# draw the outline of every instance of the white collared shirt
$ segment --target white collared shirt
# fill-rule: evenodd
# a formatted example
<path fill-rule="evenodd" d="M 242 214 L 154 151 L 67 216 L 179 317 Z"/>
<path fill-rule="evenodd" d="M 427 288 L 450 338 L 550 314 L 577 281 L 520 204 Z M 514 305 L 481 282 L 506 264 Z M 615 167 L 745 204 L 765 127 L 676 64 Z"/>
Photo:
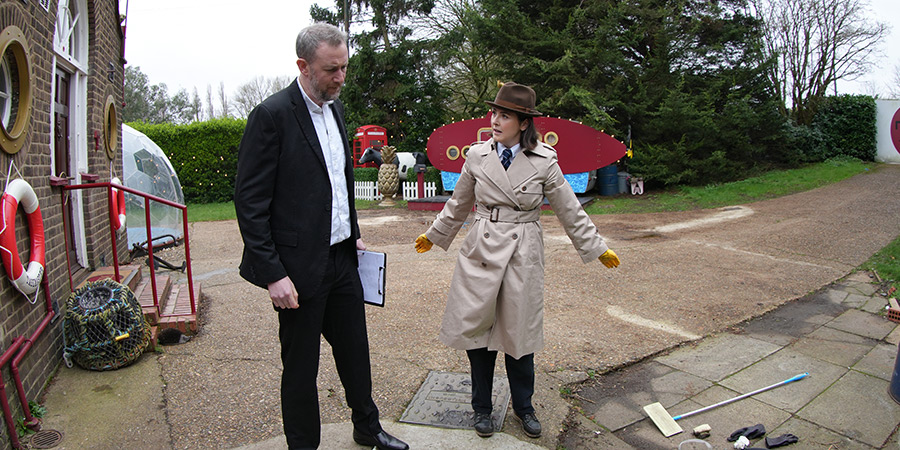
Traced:
<path fill-rule="evenodd" d="M 502 143 L 496 142 L 496 149 L 499 158 L 502 154 L 504 148 L 509 148 L 512 154 L 511 161 L 515 158 L 521 146 L 520 142 L 511 147 L 505 147 Z"/>
<path fill-rule="evenodd" d="M 332 191 L 331 224 L 331 231 L 330 244 L 333 245 L 349 238 L 351 233 L 349 207 L 349 199 L 345 171 L 346 157 L 344 145 L 336 119 L 331 106 L 333 101 L 324 102 L 320 108 L 307 94 L 301 85 L 298 76 L 297 82 L 310 113 L 323 154 L 329 175 Z"/>

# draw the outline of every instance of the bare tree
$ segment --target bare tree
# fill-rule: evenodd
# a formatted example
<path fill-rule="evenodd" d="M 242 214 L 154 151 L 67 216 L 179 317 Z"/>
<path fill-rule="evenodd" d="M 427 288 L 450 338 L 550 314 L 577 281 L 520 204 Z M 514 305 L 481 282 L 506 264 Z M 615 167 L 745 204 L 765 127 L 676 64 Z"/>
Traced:
<path fill-rule="evenodd" d="M 219 97 L 221 108 L 221 117 L 230 117 L 231 113 L 229 101 L 227 96 L 225 90 L 224 82 L 220 82 L 219 91 Z"/>
<path fill-rule="evenodd" d="M 769 72 L 770 81 L 785 104 L 784 114 L 802 124 L 808 124 L 814 115 L 820 100 L 826 96 L 827 90 L 839 80 L 853 81 L 869 71 L 880 41 L 887 35 L 889 28 L 883 23 L 869 20 L 865 15 L 868 5 L 867 0 L 751 0 L 755 14 L 765 22 L 765 34 L 764 50 L 774 63 Z"/>
<path fill-rule="evenodd" d="M 477 0 L 437 0 L 431 14 L 418 17 L 412 19 L 416 33 L 436 40 L 435 53 L 437 61 L 437 74 L 445 88 L 451 92 L 452 103 L 449 107 L 466 118 L 481 115 L 485 109 L 482 100 L 489 97 L 489 93 L 496 89 L 497 80 L 490 74 L 500 68 L 500 64 L 496 56 L 491 56 L 491 52 L 479 47 L 480 43 L 470 38 L 473 18 L 484 14 Z"/>
<path fill-rule="evenodd" d="M 207 84 L 207 120 L 212 120 L 215 116 L 215 111 L 213 103 L 213 97 L 211 85 Z"/>
<path fill-rule="evenodd" d="M 241 117 L 247 117 L 253 108 L 271 95 L 289 85 L 292 81 L 292 77 L 288 76 L 265 77 L 261 76 L 257 76 L 246 83 L 239 86 L 234 96 L 233 105 L 236 113 Z"/>
<path fill-rule="evenodd" d="M 195 113 L 193 121 L 198 121 L 202 120 L 202 116 L 203 116 L 202 112 L 203 108 L 202 107 L 202 103 L 196 86 L 194 86 L 193 91 L 192 103 Z"/>
<path fill-rule="evenodd" d="M 892 98 L 896 99 L 900 99 L 900 64 L 894 66 L 893 75 L 891 79 L 888 83 L 888 95 Z"/>

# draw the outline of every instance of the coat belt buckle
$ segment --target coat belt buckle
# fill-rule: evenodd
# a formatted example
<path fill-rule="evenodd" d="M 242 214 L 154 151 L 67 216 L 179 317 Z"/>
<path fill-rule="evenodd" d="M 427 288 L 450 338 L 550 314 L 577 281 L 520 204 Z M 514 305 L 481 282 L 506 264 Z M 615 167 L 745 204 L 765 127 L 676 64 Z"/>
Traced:
<path fill-rule="evenodd" d="M 500 209 L 496 207 L 492 207 L 490 213 L 490 221 L 492 222 L 496 222 L 500 219 L 499 218 Z"/>

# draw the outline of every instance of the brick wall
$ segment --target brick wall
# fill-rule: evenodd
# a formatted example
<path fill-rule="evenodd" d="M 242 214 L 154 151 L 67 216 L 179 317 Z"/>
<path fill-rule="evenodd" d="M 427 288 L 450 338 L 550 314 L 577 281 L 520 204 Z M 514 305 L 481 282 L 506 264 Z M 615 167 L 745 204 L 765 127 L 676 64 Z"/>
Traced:
<path fill-rule="evenodd" d="M 13 156 L 0 150 L 1 184 L 6 185 L 6 173 L 12 161 L 20 174 L 34 189 L 39 199 L 45 229 L 46 251 L 45 277 L 49 284 L 50 295 L 59 315 L 35 341 L 18 368 L 28 400 L 38 400 L 46 384 L 62 362 L 62 328 L 65 302 L 70 293 L 62 214 L 62 188 L 50 186 L 51 164 L 51 114 L 53 103 L 51 95 L 55 72 L 53 42 L 58 0 L 51 0 L 48 12 L 36 1 L 0 0 L 0 31 L 13 24 L 23 31 L 30 56 L 33 100 L 27 136 L 23 148 Z M 87 125 L 81 132 L 88 140 L 88 172 L 99 175 L 99 181 L 109 181 L 111 171 L 123 180 L 121 154 L 122 141 L 120 125 L 124 76 L 118 0 L 88 0 L 80 18 L 88 24 Z M 43 289 L 34 305 L 35 298 L 27 299 L 13 287 L 4 272 L 0 277 L 0 353 L 8 349 L 13 339 L 20 336 L 30 338 L 46 314 Z M 89 270 L 112 264 L 107 199 L 105 189 L 84 191 L 84 210 Z M 114 130 L 118 135 L 115 159 L 109 160 L 104 144 L 104 123 L 107 100 L 111 95 L 114 102 L 117 116 Z M 15 420 L 23 415 L 8 363 L 0 368 L 8 402 Z M 19 207 L 15 227 L 19 253 L 24 260 L 29 257 L 30 241 L 24 213 Z M 127 257 L 127 240 L 123 228 L 118 234 L 120 261 Z M 10 443 L 5 422 L 0 419 L 0 434 L 3 446 L 9 449 Z M 95 146 L 95 132 L 99 134 L 99 145 Z"/>

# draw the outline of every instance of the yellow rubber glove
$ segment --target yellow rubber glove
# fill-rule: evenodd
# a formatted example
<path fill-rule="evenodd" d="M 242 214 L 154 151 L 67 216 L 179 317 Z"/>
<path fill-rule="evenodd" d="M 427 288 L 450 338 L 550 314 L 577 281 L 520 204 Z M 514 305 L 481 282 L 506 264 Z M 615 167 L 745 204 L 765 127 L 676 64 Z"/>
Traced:
<path fill-rule="evenodd" d="M 615 252 L 610 249 L 609 248 L 606 252 L 601 255 L 598 259 L 608 268 L 613 268 L 617 267 L 620 263 L 619 259 Z"/>
<path fill-rule="evenodd" d="M 418 253 L 423 253 L 428 251 L 432 248 L 433 244 L 426 236 L 425 234 L 422 234 L 416 238 L 415 243 L 415 248 Z"/>

